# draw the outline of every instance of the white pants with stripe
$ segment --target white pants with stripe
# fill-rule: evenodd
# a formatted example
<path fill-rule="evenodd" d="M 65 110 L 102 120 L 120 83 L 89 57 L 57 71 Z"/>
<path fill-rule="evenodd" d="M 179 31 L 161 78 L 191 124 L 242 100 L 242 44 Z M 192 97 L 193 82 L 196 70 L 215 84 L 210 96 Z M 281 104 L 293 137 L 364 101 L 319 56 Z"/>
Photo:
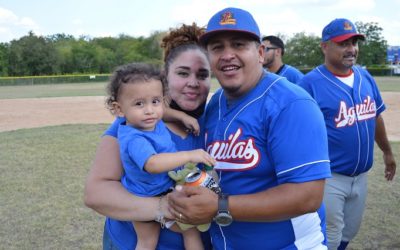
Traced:
<path fill-rule="evenodd" d="M 347 176 L 335 173 L 332 173 L 332 178 L 326 179 L 324 194 L 324 201 L 326 209 L 327 235 L 328 249 L 332 250 L 336 250 L 341 241 L 345 241 L 350 242 L 356 235 L 360 227 L 364 211 L 367 194 L 367 172 L 354 177 Z"/>

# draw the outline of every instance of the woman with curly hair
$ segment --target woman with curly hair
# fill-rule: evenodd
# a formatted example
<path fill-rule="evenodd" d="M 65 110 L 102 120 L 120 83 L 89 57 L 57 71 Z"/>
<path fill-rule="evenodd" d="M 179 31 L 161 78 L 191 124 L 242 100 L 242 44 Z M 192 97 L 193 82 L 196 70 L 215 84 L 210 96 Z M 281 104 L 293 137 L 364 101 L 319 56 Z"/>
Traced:
<path fill-rule="evenodd" d="M 121 185 L 121 177 L 123 173 L 117 138 L 120 119 L 116 120 L 105 132 L 99 145 L 85 185 L 85 204 L 99 213 L 107 216 L 104 229 L 103 244 L 103 249 L 135 249 L 137 242 L 137 236 L 131 221 L 162 221 L 166 219 L 177 219 L 167 209 L 166 200 L 159 197 L 143 197 L 131 194 Z M 201 128 L 203 121 L 203 114 L 210 87 L 210 65 L 205 51 L 199 44 L 198 38 L 205 31 L 196 24 L 192 24 L 173 29 L 163 38 L 161 46 L 164 50 L 164 72 L 167 80 L 168 90 L 167 94 L 169 101 L 169 113 L 175 113 L 175 117 L 183 112 L 199 122 Z M 185 123 L 169 121 L 165 124 L 178 151 L 202 148 L 204 143 L 203 136 L 196 136 L 188 131 L 185 125 L 192 124 L 192 120 Z M 184 244 L 182 235 L 163 228 L 160 232 L 157 249 L 184 249 Z M 211 249 L 209 235 L 206 231 L 202 236 L 203 244 L 205 249 Z"/>

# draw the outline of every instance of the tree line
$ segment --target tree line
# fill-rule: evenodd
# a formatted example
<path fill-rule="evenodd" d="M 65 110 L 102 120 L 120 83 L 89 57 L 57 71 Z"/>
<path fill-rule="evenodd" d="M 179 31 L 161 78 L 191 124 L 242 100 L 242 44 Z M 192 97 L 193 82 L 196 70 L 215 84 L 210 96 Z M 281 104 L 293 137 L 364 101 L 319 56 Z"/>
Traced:
<path fill-rule="evenodd" d="M 90 38 L 83 36 L 79 38 L 64 34 L 57 34 L 49 36 L 37 36 L 31 31 L 25 36 L 7 43 L 0 43 L 0 76 L 28 76 L 91 73 L 96 74 L 111 73 L 116 66 L 136 61 L 138 61 L 162 65 L 162 51 L 159 45 L 162 38 L 166 32 L 158 31 L 153 33 L 148 37 L 133 37 L 122 34 L 117 37 Z M 323 56 L 319 46 L 321 38 L 315 35 L 310 35 L 300 31 L 289 38 L 282 34 L 278 34 L 285 42 L 285 49 L 284 62 L 299 67 L 300 69 L 311 68 L 323 63 Z M 382 28 L 376 23 L 372 22 L 368 23 L 355 22 L 359 32 L 366 35 L 366 41 L 359 43 L 360 51 L 358 59 L 358 63 L 365 66 L 378 65 L 384 65 L 386 61 L 387 42 L 382 35 Z"/>

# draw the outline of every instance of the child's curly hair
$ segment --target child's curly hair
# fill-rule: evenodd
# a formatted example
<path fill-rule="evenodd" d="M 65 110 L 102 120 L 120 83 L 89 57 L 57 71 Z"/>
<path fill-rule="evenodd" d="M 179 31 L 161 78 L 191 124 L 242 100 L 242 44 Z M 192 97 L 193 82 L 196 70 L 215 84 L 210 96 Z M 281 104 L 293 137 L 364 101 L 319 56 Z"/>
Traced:
<path fill-rule="evenodd" d="M 166 90 L 164 78 L 161 74 L 159 68 L 153 65 L 144 63 L 131 63 L 124 65 L 120 66 L 115 70 L 110 78 L 110 81 L 106 88 L 106 91 L 108 96 L 105 101 L 107 107 L 114 116 L 115 114 L 113 103 L 118 101 L 118 98 L 121 87 L 123 84 L 127 84 L 139 82 L 146 82 L 152 79 L 161 81 L 163 89 L 163 96 Z"/>

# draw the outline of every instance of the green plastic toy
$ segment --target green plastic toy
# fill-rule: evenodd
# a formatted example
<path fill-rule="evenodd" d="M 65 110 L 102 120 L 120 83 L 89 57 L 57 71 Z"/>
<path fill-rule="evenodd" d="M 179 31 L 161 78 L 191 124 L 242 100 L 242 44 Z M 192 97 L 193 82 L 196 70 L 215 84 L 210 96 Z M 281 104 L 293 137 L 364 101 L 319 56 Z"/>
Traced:
<path fill-rule="evenodd" d="M 189 163 L 185 165 L 183 169 L 176 171 L 169 171 L 168 173 L 169 177 L 175 181 L 177 186 L 178 185 L 184 185 L 185 183 L 185 178 L 188 174 L 196 171 L 197 169 L 196 165 L 192 163 Z M 210 227 L 210 222 L 206 224 L 198 225 L 196 226 L 199 231 L 203 232 L 207 231 Z M 194 227 L 194 225 L 179 223 L 181 222 L 176 221 L 176 222 L 181 229 L 185 231 L 186 230 L 190 228 Z"/>

